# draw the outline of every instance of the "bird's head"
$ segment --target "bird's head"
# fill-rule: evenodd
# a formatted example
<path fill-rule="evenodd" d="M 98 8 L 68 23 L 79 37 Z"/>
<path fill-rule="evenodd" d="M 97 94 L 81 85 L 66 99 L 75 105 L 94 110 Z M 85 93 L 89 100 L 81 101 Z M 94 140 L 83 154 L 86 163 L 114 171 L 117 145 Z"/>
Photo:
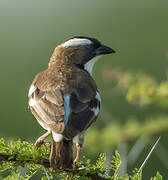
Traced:
<path fill-rule="evenodd" d="M 54 52 L 53 55 L 58 61 L 62 60 L 67 63 L 70 64 L 74 64 L 85 67 L 89 62 L 90 62 L 89 66 L 91 64 L 95 64 L 91 62 L 95 62 L 96 57 L 98 57 L 101 55 L 110 54 L 115 52 L 113 49 L 107 46 L 102 44 L 101 42 L 94 38 L 80 36 L 76 36 L 74 37 L 69 39 L 65 41 L 56 47 Z"/>

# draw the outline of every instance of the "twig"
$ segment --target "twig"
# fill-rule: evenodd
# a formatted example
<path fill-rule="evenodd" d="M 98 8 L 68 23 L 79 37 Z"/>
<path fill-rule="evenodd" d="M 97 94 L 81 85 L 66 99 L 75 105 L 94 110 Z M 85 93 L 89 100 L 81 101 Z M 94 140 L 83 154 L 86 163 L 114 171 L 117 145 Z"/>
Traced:
<path fill-rule="evenodd" d="M 139 169 L 138 172 L 142 171 L 140 170 L 142 169 L 149 158 L 156 146 L 160 140 L 161 137 L 159 137 L 153 146 L 145 159 Z"/>
<path fill-rule="evenodd" d="M 45 167 L 43 165 L 43 168 L 48 180 L 50 180 L 50 178 Z"/>
<path fill-rule="evenodd" d="M 21 161 L 22 160 L 17 160 L 17 155 L 14 156 L 9 154 L 10 155 L 0 153 L 0 161 L 6 161 L 13 162 L 11 161 L 15 162 L 19 162 L 20 164 L 25 163 L 23 164 L 29 163 L 42 165 L 46 167 L 47 168 L 51 167 L 50 166 L 49 160 L 45 159 L 40 160 L 42 161 L 37 162 L 33 162 L 33 159 L 29 159 L 25 160 L 25 159 Z"/>

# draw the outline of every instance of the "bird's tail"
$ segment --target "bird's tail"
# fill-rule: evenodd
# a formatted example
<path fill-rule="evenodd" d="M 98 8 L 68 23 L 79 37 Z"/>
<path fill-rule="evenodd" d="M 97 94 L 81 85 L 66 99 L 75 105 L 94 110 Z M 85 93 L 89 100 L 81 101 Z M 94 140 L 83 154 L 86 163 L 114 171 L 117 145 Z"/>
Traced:
<path fill-rule="evenodd" d="M 64 139 L 63 140 L 62 142 L 55 142 L 54 139 L 51 147 L 50 162 L 51 167 L 55 170 L 64 169 L 72 169 L 73 167 L 73 144 L 72 140 L 68 140 Z"/>

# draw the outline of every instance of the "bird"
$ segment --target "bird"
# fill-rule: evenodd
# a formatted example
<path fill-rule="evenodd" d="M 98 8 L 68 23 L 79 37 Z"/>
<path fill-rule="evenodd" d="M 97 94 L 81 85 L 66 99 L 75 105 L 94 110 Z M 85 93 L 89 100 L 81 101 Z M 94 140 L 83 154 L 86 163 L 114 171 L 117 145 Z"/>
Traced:
<path fill-rule="evenodd" d="M 50 165 L 54 170 L 67 169 L 73 169 L 80 160 L 81 151 L 83 147 L 85 135 L 88 129 L 91 125 L 97 119 L 100 109 L 101 98 L 95 81 L 92 76 L 93 66 L 100 56 L 107 54 L 116 53 L 113 49 L 103 44 L 98 40 L 94 38 L 82 36 L 75 36 L 66 40 L 57 46 L 56 47 L 49 61 L 47 69 L 37 74 L 34 79 L 29 89 L 28 96 L 28 105 L 32 113 L 39 123 L 47 132 L 36 140 L 35 146 L 39 147 L 43 144 L 45 139 L 50 135 L 52 136 L 51 150 L 49 159 L 50 161 Z M 73 144 L 76 144 L 76 155 L 73 160 Z"/>

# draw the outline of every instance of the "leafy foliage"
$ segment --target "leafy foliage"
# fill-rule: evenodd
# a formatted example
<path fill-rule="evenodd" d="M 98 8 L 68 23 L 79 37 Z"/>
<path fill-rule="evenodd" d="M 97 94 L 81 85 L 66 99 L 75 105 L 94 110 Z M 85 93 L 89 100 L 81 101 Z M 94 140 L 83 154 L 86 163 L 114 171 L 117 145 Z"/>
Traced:
<path fill-rule="evenodd" d="M 116 150 L 115 154 L 116 155 L 112 157 L 112 161 L 111 168 L 114 172 L 113 178 L 114 180 L 118 178 L 118 174 L 117 173 L 121 164 L 121 161 L 120 156 Z"/>
<path fill-rule="evenodd" d="M 87 144 L 86 142 L 85 147 L 89 149 L 89 153 L 92 155 L 101 151 L 103 152 L 105 150 L 103 149 L 110 150 L 115 147 L 115 146 L 121 142 L 133 140 L 135 140 L 141 137 L 148 138 L 152 138 L 161 134 L 168 132 L 168 116 L 164 115 L 160 116 L 152 117 L 148 118 L 143 122 L 138 121 L 136 118 L 130 118 L 129 120 L 122 124 L 115 122 L 109 123 L 108 126 L 100 130 L 95 128 L 94 130 L 93 127 L 91 132 L 89 131 L 87 135 L 90 138 L 86 138 Z M 102 136 L 99 136 L 99 141 L 97 141 L 97 136 L 96 136 L 99 132 Z M 98 145 L 101 144 L 101 146 Z"/>
<path fill-rule="evenodd" d="M 135 72 L 123 72 L 119 70 L 114 69 L 114 70 L 107 70 L 105 79 L 108 81 L 116 81 L 116 86 L 114 89 L 124 94 L 129 103 L 140 106 L 146 106 L 154 103 L 160 106 L 164 107 L 168 107 L 168 80 L 165 80 L 159 83 L 152 77 L 147 74 L 143 72 L 133 73 Z"/>
<path fill-rule="evenodd" d="M 56 177 L 59 179 L 73 179 L 95 179 L 98 177 L 103 179 L 114 180 L 142 180 L 142 173 L 134 170 L 132 175 L 127 174 L 122 177 L 119 177 L 118 170 L 122 162 L 121 161 L 119 153 L 116 151 L 114 156 L 112 157 L 111 166 L 109 169 L 105 168 L 104 165 L 106 162 L 106 154 L 100 154 L 98 159 L 95 164 L 92 164 L 90 160 L 85 158 L 82 162 L 77 163 L 77 169 L 70 171 L 65 171 L 61 170 L 54 172 L 51 168 L 44 168 L 44 164 L 50 163 L 47 160 L 49 156 L 49 149 L 44 146 L 38 149 L 34 148 L 32 143 L 24 142 L 19 141 L 21 140 L 13 141 L 15 140 L 9 141 L 5 141 L 4 139 L 0 139 L 0 172 L 8 175 L 0 179 L 9 180 L 16 180 L 20 177 L 20 180 L 27 180 L 31 178 L 35 173 L 39 171 L 43 172 L 41 179 L 43 180 L 52 179 Z M 151 178 L 151 180 L 161 180 L 162 176 L 158 173 L 155 177 Z M 111 171 L 112 175 L 106 175 L 109 170 Z M 44 170 L 45 169 L 46 173 L 45 174 Z"/>

